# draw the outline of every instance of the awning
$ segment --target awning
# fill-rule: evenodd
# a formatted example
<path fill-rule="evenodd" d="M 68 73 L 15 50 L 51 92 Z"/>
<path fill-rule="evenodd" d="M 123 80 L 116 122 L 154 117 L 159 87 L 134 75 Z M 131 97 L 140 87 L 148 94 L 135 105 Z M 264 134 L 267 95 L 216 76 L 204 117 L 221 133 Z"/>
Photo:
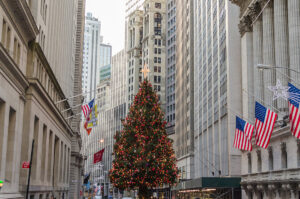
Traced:
<path fill-rule="evenodd" d="M 199 178 L 185 181 L 182 181 L 177 184 L 177 186 L 173 187 L 172 186 L 172 190 L 184 190 L 188 189 L 215 188 L 239 188 L 241 187 L 240 182 L 241 182 L 241 178 L 237 177 L 203 177 Z"/>

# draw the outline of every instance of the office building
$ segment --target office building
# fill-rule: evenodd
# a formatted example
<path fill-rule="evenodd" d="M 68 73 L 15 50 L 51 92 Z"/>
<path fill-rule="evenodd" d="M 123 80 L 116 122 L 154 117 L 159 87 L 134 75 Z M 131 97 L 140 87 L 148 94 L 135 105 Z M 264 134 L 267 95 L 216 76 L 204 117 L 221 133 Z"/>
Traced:
<path fill-rule="evenodd" d="M 97 85 L 101 82 L 105 80 L 110 79 L 111 73 L 111 63 L 112 53 L 112 49 L 111 45 L 107 44 L 105 44 L 101 43 L 100 46 L 100 58 L 99 56 L 100 61 L 99 68 L 99 72 L 96 73 L 100 74 L 98 77 L 97 81 Z M 100 76 L 100 80 L 99 78 Z"/>
<path fill-rule="evenodd" d="M 87 103 L 92 99 L 96 97 L 97 84 L 100 80 L 100 51 L 101 37 L 100 39 L 101 24 L 99 20 L 91 15 L 93 14 L 88 12 L 85 21 L 84 43 L 83 56 L 82 79 L 82 87 L 83 93 L 86 93 L 85 97 L 84 102 Z"/>
<path fill-rule="evenodd" d="M 194 9 L 192 0 L 186 2 L 178 1 L 176 3 L 176 58 L 176 62 L 175 66 L 176 70 L 175 81 L 176 87 L 175 92 L 177 97 L 175 99 L 176 104 L 175 111 L 177 116 L 175 119 L 175 148 L 177 160 L 177 166 L 181 172 L 181 179 L 192 179 L 194 176 L 194 138 L 194 113 L 194 99 L 193 95 L 194 91 L 193 79 L 194 63 L 193 57 L 194 47 L 193 34 L 194 36 L 193 27 L 193 11 Z"/>
<path fill-rule="evenodd" d="M 176 5 L 175 0 L 168 0 L 167 3 L 167 21 L 166 26 L 167 30 L 166 39 L 166 112 L 165 116 L 168 123 L 167 124 L 167 131 L 168 135 L 173 135 L 175 132 L 175 78 L 176 56 Z"/>
<path fill-rule="evenodd" d="M 212 186 L 206 188 L 214 188 L 212 194 L 220 195 L 230 191 L 228 198 L 234 191 L 230 188 L 237 179 L 231 177 L 240 175 L 241 166 L 240 163 L 241 157 L 240 152 L 232 147 L 233 143 L 235 128 L 235 115 L 240 113 L 242 105 L 241 88 L 240 45 L 239 32 L 237 27 L 239 19 L 239 10 L 237 6 L 232 4 L 227 0 L 213 0 L 209 1 L 194 1 L 194 7 L 186 8 L 193 12 L 194 36 L 193 34 L 194 46 L 194 72 L 186 67 L 192 64 L 178 63 L 178 60 L 187 61 L 186 57 L 182 58 L 177 54 L 176 64 L 180 64 L 181 68 L 176 68 L 176 77 L 180 78 L 181 73 L 183 78 L 189 79 L 189 75 L 194 75 L 194 92 L 187 85 L 185 91 L 190 94 L 194 94 L 194 107 L 188 106 L 184 107 L 185 104 L 176 104 L 176 121 L 175 125 L 177 134 L 177 122 L 181 116 L 177 111 L 180 110 L 184 113 L 185 107 L 188 114 L 190 110 L 194 110 L 194 132 L 189 134 L 184 134 L 179 141 L 183 143 L 193 138 L 194 148 L 192 151 L 187 145 L 180 150 L 180 154 L 194 154 L 194 175 L 186 187 L 183 183 L 178 184 L 178 189 L 205 188 L 206 181 L 211 177 L 215 181 Z M 182 35 L 193 29 L 186 29 L 186 31 L 178 31 L 182 29 L 177 26 L 176 40 L 180 43 L 176 44 L 177 51 L 182 48 L 180 42 L 185 38 L 189 38 L 190 34 Z M 218 183 L 226 183 L 229 189 L 223 189 L 218 187 Z M 183 11 L 176 4 L 176 9 L 179 15 Z M 185 24 L 185 21 L 180 22 L 177 16 L 176 24 Z M 193 193 L 198 197 L 205 193 L 200 191 L 199 193 Z M 186 120 L 186 127 L 193 120 Z M 176 92 L 176 102 L 180 102 L 178 96 Z M 182 89 L 178 87 L 176 82 L 176 91 Z M 188 197 L 188 193 L 182 193 L 182 195 Z M 189 129 L 182 130 L 188 132 Z"/>
<path fill-rule="evenodd" d="M 166 4 L 164 0 L 153 1 L 144 1 L 144 11 L 135 11 L 128 17 L 128 40 L 127 47 L 128 81 L 127 96 L 128 108 L 129 108 L 136 93 L 138 92 L 139 84 L 143 79 L 141 71 L 145 65 L 149 68 L 150 72 L 147 76 L 148 80 L 152 83 L 153 89 L 156 91 L 161 104 L 162 109 L 165 110 L 165 49 L 166 19 Z"/>

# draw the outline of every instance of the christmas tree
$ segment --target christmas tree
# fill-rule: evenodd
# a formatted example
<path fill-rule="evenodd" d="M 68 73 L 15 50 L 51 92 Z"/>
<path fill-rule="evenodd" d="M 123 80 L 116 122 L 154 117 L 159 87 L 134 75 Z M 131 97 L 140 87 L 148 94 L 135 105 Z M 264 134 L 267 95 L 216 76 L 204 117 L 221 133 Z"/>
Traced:
<path fill-rule="evenodd" d="M 116 133 L 115 139 L 114 152 L 115 158 L 113 162 L 113 167 L 110 172 L 110 179 L 114 186 L 122 190 L 138 189 L 140 198 L 150 198 L 151 189 L 165 184 L 173 185 L 176 181 L 178 176 L 178 170 L 176 166 L 176 160 L 172 146 L 172 142 L 168 137 L 165 129 L 166 125 L 166 121 L 164 119 L 164 115 L 160 108 L 160 104 L 158 102 L 158 97 L 152 89 L 151 85 L 146 79 L 140 86 L 139 92 L 137 94 L 126 118 L 123 122 L 123 130 Z"/>

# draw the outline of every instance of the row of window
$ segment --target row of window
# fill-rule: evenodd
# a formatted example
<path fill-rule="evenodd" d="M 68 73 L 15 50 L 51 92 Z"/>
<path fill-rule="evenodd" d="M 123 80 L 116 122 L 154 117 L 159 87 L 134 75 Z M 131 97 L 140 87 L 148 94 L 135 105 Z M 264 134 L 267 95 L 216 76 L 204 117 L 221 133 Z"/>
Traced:
<path fill-rule="evenodd" d="M 161 57 L 154 57 L 154 63 L 161 63 L 162 59 L 161 61 Z"/>
<path fill-rule="evenodd" d="M 2 31 L 1 42 L 2 44 L 6 49 L 13 57 L 13 58 L 18 65 L 20 64 L 21 51 L 21 47 L 20 43 L 16 37 L 14 39 L 13 48 L 12 52 L 10 48 L 11 48 L 10 43 L 11 45 L 11 38 L 12 32 L 10 27 L 7 22 L 3 19 L 2 27 Z"/>

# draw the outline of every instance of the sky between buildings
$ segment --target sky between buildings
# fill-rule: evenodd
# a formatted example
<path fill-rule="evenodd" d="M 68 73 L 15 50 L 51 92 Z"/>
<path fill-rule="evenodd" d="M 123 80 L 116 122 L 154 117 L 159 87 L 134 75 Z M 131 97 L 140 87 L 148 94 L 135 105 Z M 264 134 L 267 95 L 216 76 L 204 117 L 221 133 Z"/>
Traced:
<path fill-rule="evenodd" d="M 125 32 L 125 0 L 86 0 L 86 13 L 91 12 L 94 17 L 98 18 L 101 22 L 101 34 L 104 38 L 104 43 L 109 43 L 112 47 L 112 54 L 115 54 L 124 48 Z"/>

